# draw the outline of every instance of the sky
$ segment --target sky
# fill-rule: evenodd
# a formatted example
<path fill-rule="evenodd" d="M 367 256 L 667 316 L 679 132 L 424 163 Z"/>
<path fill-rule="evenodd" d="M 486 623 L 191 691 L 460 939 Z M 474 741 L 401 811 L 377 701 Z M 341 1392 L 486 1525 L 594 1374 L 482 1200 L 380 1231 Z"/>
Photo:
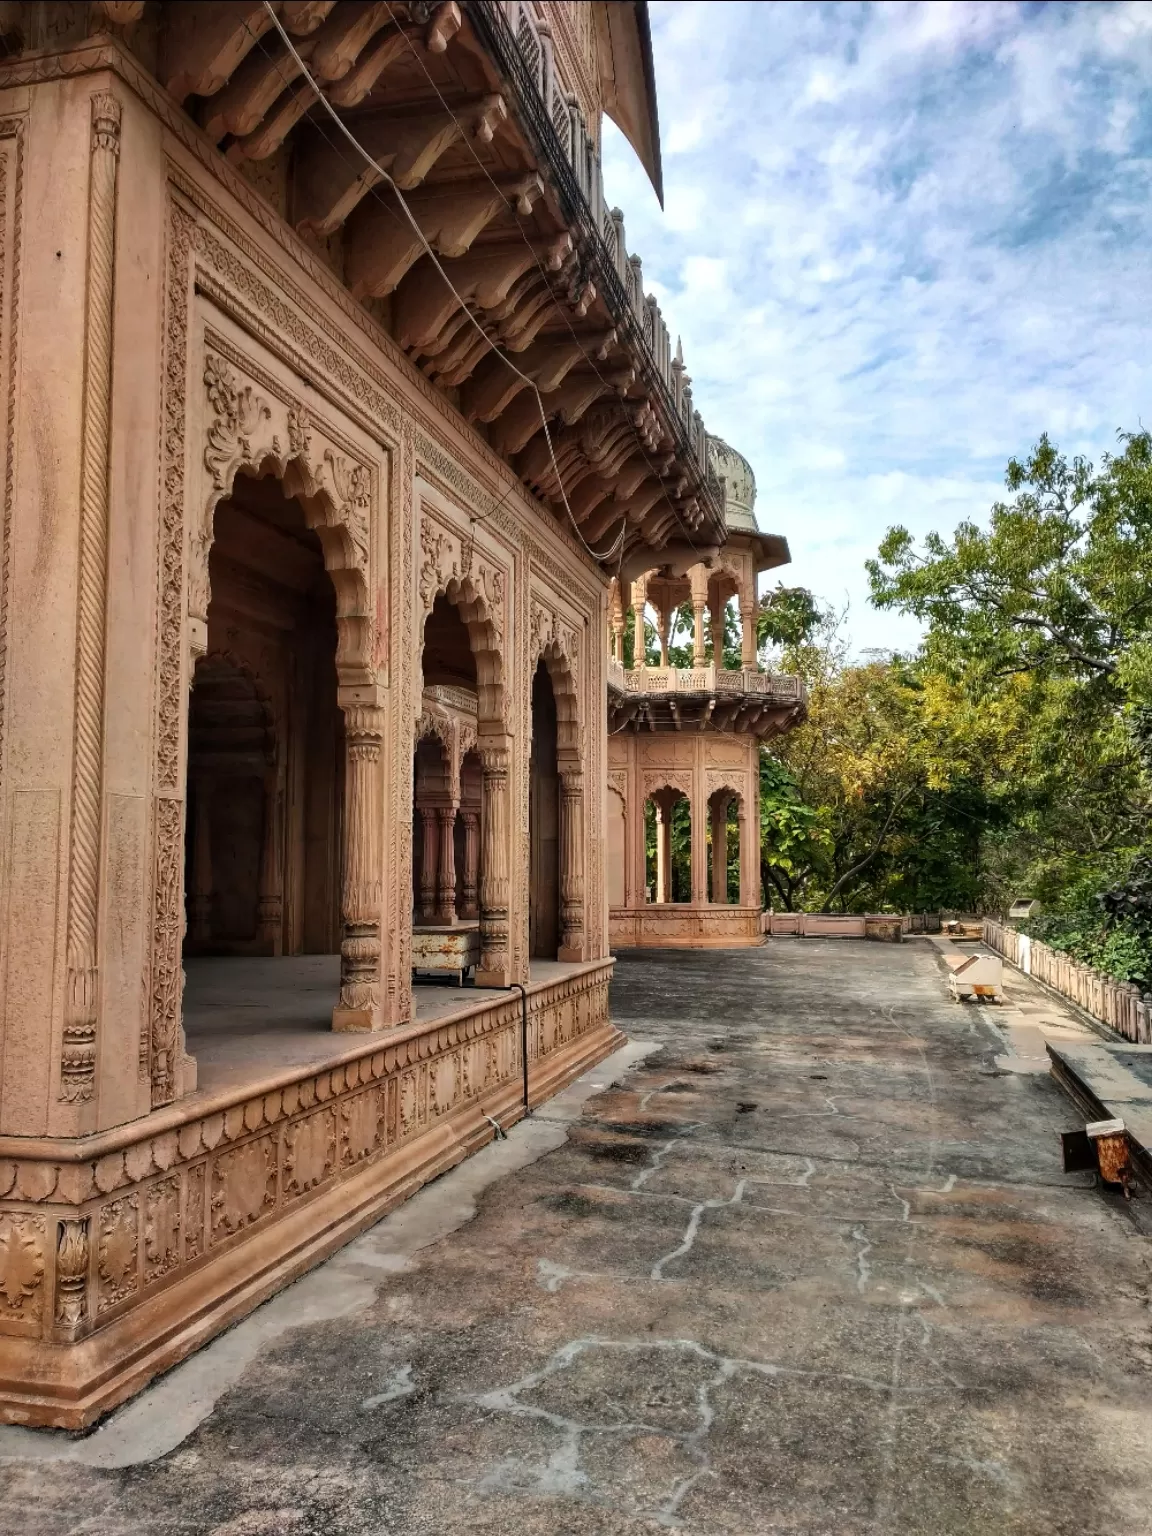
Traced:
<path fill-rule="evenodd" d="M 836 4 L 656 0 L 650 7 L 663 152 L 664 212 L 631 148 L 609 122 L 602 145 L 606 202 L 624 209 L 627 247 L 642 258 L 646 290 L 657 296 L 673 339 L 679 334 L 704 424 L 747 457 L 756 475 L 759 526 L 788 537 L 793 563 L 776 574 L 848 612 L 846 628 L 856 649 L 914 647 L 919 631 L 914 620 L 870 608 L 864 563 L 891 524 L 949 534 L 962 519 L 982 520 L 1003 492 L 1004 467 L 1046 431 L 1062 449 L 1094 458 L 1114 447 L 1116 430 L 1152 422 L 1152 4 L 1005 3 Z"/>

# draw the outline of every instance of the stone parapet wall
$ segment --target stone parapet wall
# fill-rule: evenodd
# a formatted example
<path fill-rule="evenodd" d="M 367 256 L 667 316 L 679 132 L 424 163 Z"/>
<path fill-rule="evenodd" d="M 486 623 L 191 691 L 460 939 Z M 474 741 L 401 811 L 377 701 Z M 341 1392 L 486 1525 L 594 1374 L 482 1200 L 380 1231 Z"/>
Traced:
<path fill-rule="evenodd" d="M 693 905 L 685 903 L 649 903 L 643 906 L 611 909 L 609 929 L 611 948 L 647 947 L 728 948 L 758 945 L 762 942 L 759 908 L 730 905 Z"/>
<path fill-rule="evenodd" d="M 1152 1043 L 1152 994 L 1143 998 L 1135 984 L 1114 981 L 1091 967 L 1079 964 L 1071 957 L 990 918 L 984 918 L 982 924 L 983 942 L 1014 966 L 1055 992 L 1116 1033 L 1135 1043 Z"/>
<path fill-rule="evenodd" d="M 491 1138 L 490 1114 L 507 1125 L 523 1114 L 522 1012 L 518 993 L 492 1003 L 464 1002 L 458 1015 L 359 1042 L 323 1066 L 270 1073 L 263 1081 L 227 1094 L 197 1093 L 144 1119 L 79 1141 L 0 1137 L 0 1416 L 12 1421 L 82 1427 L 439 1173 Z M 528 988 L 528 1052 L 531 1100 L 540 1101 L 614 1048 L 620 1037 L 607 1020 L 611 962 L 600 960 Z"/>

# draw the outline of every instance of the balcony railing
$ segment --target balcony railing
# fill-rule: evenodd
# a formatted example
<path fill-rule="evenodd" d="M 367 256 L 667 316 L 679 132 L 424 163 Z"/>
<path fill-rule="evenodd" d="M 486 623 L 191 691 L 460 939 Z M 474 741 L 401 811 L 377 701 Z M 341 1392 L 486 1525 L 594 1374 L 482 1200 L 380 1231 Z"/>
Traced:
<path fill-rule="evenodd" d="M 701 667 L 685 668 L 650 666 L 629 669 L 611 659 L 608 664 L 608 686 L 625 695 L 689 696 L 696 695 L 762 696 L 787 702 L 802 702 L 805 697 L 803 682 L 799 677 L 761 672 L 751 668 L 736 670 L 719 668 L 711 664 Z"/>
<path fill-rule="evenodd" d="M 654 298 L 644 295 L 640 257 L 627 254 L 622 215 L 605 208 L 600 163 L 578 107 L 551 67 L 551 52 L 543 48 L 523 5 L 515 8 L 519 30 L 514 32 L 500 0 L 472 0 L 467 10 L 474 29 L 517 95 L 521 119 L 553 176 L 566 220 L 580 231 L 578 243 L 620 336 L 639 363 L 647 389 L 663 406 L 667 424 L 685 459 L 694 465 L 707 506 L 717 527 L 723 527 L 723 496 L 708 463 L 708 436 L 699 412 L 694 409 L 683 363 L 673 355 L 670 335 Z"/>

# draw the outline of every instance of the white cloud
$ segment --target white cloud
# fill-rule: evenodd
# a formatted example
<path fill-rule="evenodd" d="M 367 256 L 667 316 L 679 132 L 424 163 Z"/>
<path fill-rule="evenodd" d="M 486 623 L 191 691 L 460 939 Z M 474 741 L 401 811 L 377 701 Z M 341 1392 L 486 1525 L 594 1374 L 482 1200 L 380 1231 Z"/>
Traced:
<path fill-rule="evenodd" d="M 852 607 L 851 629 L 860 646 L 907 643 L 915 631 L 897 617 L 868 610 L 862 564 L 892 521 L 949 532 L 962 517 L 982 517 L 1000 491 L 1005 463 L 1048 429 L 1066 450 L 1095 456 L 1114 445 L 1115 429 L 1151 419 L 1152 353 L 1146 336 L 1152 297 L 1152 5 L 1093 4 L 1049 6 L 967 3 L 849 5 L 680 3 L 652 5 L 668 214 L 662 215 L 631 150 L 609 125 L 604 138 L 606 196 L 626 211 L 629 248 L 643 256 L 646 286 L 658 296 L 672 335 L 682 334 L 696 401 L 708 425 L 749 457 L 757 474 L 761 523 L 789 536 L 795 564 L 783 574 Z"/>

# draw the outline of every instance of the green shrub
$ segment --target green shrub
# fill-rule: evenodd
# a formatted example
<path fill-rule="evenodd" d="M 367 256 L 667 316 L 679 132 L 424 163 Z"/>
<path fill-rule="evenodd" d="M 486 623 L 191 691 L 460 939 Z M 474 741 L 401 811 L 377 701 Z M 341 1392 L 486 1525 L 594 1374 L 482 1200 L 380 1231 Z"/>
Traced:
<path fill-rule="evenodd" d="M 1089 965 L 1116 982 L 1135 981 L 1142 991 L 1152 990 L 1152 939 L 1142 929 L 1126 921 L 1106 918 L 1100 911 L 1082 910 L 1078 912 L 1045 915 L 1020 923 L 1020 930 L 1053 949 L 1068 954 L 1078 963 Z"/>

